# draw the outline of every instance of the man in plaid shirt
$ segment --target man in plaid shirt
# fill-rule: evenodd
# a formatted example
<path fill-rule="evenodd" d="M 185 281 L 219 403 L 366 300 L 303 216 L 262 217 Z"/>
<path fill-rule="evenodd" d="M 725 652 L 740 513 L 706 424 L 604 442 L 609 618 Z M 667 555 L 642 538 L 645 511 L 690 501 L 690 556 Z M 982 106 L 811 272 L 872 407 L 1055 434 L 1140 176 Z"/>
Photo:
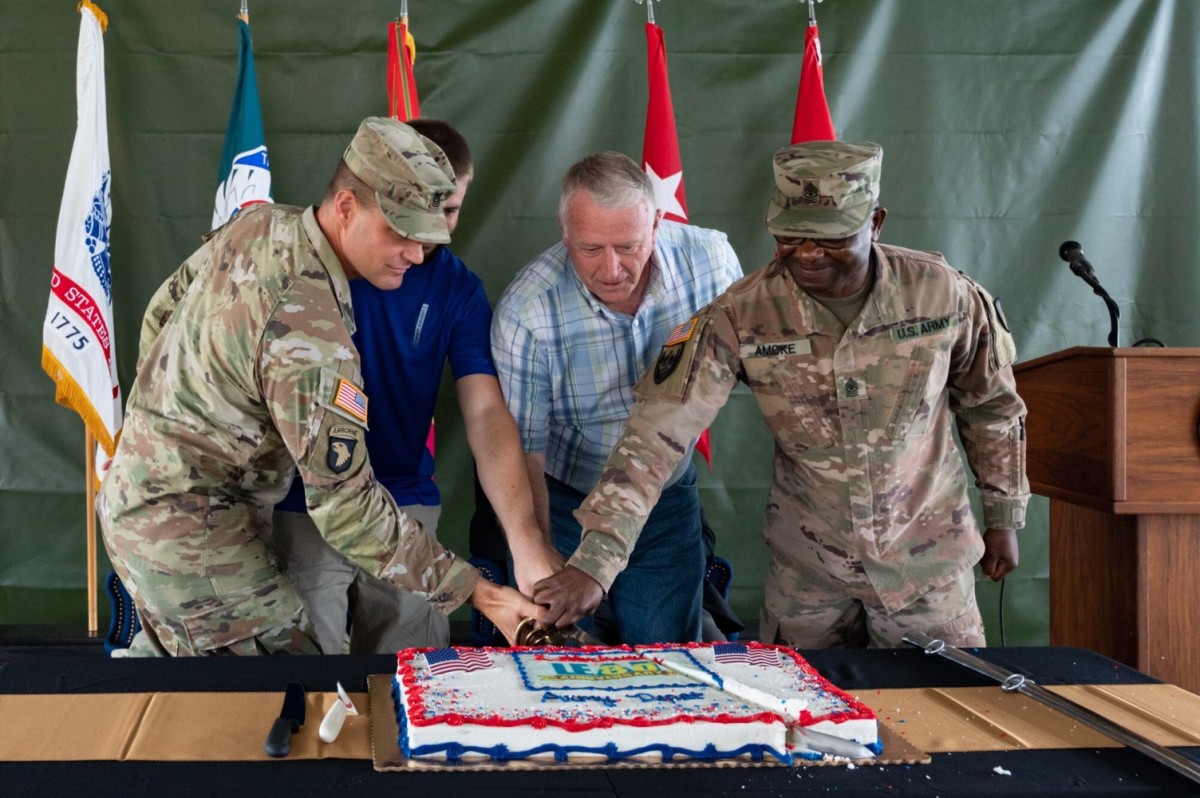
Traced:
<path fill-rule="evenodd" d="M 634 403 L 632 389 L 676 328 L 743 275 L 739 262 L 724 233 L 662 220 L 649 179 L 632 160 L 616 152 L 603 152 L 585 157 L 568 170 L 562 185 L 558 215 L 564 239 L 520 270 L 497 304 L 492 327 L 492 350 L 506 401 L 519 427 L 539 518 L 560 552 L 569 557 L 579 544 L 581 531 L 573 513 L 596 483 Z M 560 589 L 596 592 L 607 588 L 607 603 L 585 627 L 611 642 L 643 643 L 699 640 L 704 559 L 695 468 L 685 456 L 668 480 L 624 570 L 610 585 L 601 585 L 584 562 L 573 563 L 555 578 Z M 539 583 L 525 584 L 518 569 L 517 587 L 537 600 Z"/>

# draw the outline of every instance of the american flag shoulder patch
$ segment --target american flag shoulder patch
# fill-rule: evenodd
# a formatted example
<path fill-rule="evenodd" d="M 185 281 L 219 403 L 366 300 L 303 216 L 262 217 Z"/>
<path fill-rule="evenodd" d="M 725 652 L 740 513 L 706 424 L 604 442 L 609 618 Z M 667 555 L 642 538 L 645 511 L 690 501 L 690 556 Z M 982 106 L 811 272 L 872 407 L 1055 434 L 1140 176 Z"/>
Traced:
<path fill-rule="evenodd" d="M 698 318 L 694 317 L 679 325 L 671 331 L 663 345 L 664 347 L 682 343 L 690 339 L 698 322 Z"/>
<path fill-rule="evenodd" d="M 332 398 L 332 405 L 345 411 L 354 418 L 366 423 L 368 418 L 368 398 L 364 392 L 352 383 L 344 379 L 339 379 Z"/>

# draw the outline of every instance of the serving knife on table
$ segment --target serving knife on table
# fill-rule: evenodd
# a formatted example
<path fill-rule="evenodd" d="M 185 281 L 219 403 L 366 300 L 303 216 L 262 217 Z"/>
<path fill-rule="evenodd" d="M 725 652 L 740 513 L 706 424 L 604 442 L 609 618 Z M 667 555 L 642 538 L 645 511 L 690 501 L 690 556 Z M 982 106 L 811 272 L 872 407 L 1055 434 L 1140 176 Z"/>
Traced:
<path fill-rule="evenodd" d="M 288 682 L 283 703 L 279 716 L 273 723 L 265 739 L 263 747 L 266 754 L 272 757 L 285 757 L 290 753 L 290 738 L 305 723 L 306 701 L 304 686 L 299 682 Z"/>

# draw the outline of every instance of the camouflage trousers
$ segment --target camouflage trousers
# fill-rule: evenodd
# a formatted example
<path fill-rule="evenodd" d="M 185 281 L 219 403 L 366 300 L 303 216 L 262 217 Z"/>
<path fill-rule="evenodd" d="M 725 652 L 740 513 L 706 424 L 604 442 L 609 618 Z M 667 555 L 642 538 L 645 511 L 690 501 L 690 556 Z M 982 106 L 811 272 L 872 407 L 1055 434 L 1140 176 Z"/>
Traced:
<path fill-rule="evenodd" d="M 911 604 L 897 611 L 889 612 L 869 585 L 848 589 L 817 585 L 773 559 L 767 578 L 760 620 L 760 636 L 764 643 L 778 642 L 796 648 L 885 648 L 902 646 L 904 634 L 919 630 L 959 647 L 981 647 L 986 645 L 983 623 L 976 601 L 974 569 L 966 569 L 948 583 L 926 593 Z"/>
<path fill-rule="evenodd" d="M 136 606 L 143 628 L 129 649 L 129 656 L 207 656 L 277 654 L 321 654 L 313 627 L 291 583 L 256 537 L 246 544 L 244 567 L 216 575 L 199 575 L 144 561 L 132 553 L 116 551 L 105 537 L 110 559 Z"/>

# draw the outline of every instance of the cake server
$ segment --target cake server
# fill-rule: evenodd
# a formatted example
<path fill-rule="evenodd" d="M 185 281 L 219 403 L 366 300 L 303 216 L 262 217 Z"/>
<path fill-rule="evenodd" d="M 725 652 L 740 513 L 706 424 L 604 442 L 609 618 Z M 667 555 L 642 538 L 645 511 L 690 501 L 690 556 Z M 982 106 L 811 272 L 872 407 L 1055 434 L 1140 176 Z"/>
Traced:
<path fill-rule="evenodd" d="M 286 757 L 290 751 L 290 738 L 305 722 L 306 700 L 304 686 L 299 682 L 288 682 L 283 703 L 279 716 L 273 723 L 264 742 L 264 750 L 267 755 L 273 757 Z"/>
<path fill-rule="evenodd" d="M 797 725 L 791 725 L 789 729 L 788 738 L 790 743 L 797 747 L 814 751 L 818 753 L 846 758 L 854 760 L 868 760 L 876 758 L 876 754 L 870 749 L 854 741 L 810 729 L 805 729 Z"/>
<path fill-rule="evenodd" d="M 337 684 L 337 699 L 333 702 L 322 721 L 319 728 L 318 735 L 321 740 L 326 743 L 333 743 L 338 737 L 347 715 L 359 715 L 357 709 L 344 690 L 339 680 Z"/>
<path fill-rule="evenodd" d="M 684 664 L 671 661 L 664 657 L 651 657 L 654 662 L 669 670 L 702 683 L 714 689 L 728 693 L 743 701 L 780 717 L 789 728 L 788 741 L 794 745 L 817 753 L 859 760 L 876 759 L 876 754 L 870 749 L 856 742 L 809 729 L 805 729 L 791 722 L 778 706 L 772 706 L 766 702 L 770 697 L 755 689 L 725 677 L 718 679 L 705 672 Z"/>

